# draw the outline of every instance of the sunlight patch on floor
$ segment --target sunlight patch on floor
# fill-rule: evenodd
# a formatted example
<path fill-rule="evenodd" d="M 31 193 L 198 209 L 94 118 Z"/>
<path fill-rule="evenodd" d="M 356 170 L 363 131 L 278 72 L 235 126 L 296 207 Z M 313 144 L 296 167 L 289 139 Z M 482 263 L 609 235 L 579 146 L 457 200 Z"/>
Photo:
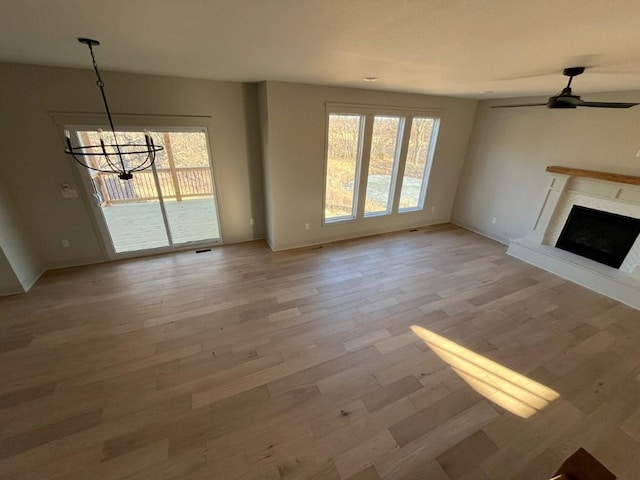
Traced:
<path fill-rule="evenodd" d="M 477 392 L 489 400 L 514 414 L 523 418 L 529 418 L 555 400 L 560 397 L 559 393 L 525 376 L 507 368 L 458 344 L 422 327 L 413 325 L 410 329 L 420 338 L 470 386 Z"/>

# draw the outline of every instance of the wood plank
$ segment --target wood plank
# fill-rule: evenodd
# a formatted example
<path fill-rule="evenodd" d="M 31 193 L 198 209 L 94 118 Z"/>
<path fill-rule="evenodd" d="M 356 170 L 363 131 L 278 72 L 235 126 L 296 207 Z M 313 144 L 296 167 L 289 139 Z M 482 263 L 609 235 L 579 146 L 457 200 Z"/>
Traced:
<path fill-rule="evenodd" d="M 102 410 L 98 409 L 85 413 L 44 426 L 32 431 L 25 432 L 5 439 L 0 442 L 0 459 L 8 457 L 37 446 L 47 443 L 51 441 L 89 428 L 97 424 L 100 420 Z"/>
<path fill-rule="evenodd" d="M 497 451 L 497 447 L 485 433 L 481 430 L 476 432 L 451 448 L 438 456 L 437 460 L 451 480 L 456 480 L 472 470 L 486 458 Z"/>
<path fill-rule="evenodd" d="M 423 410 L 391 427 L 390 430 L 396 440 L 401 447 L 420 437 L 450 419 L 470 408 L 481 400 L 481 397 L 470 389 L 464 389 L 448 396 L 436 402 Z"/>
<path fill-rule="evenodd" d="M 262 385 L 273 382 L 280 379 L 315 366 L 330 360 L 343 356 L 345 352 L 342 346 L 338 346 L 322 349 L 318 349 L 307 355 L 299 357 L 251 374 L 231 380 L 223 385 L 195 393 L 192 398 L 193 409 L 197 409 L 202 407 Z"/>
<path fill-rule="evenodd" d="M 374 412 L 393 402 L 405 397 L 423 387 L 412 374 L 385 386 L 376 391 L 364 396 L 362 400 L 367 409 L 370 413 Z"/>
<path fill-rule="evenodd" d="M 480 402 L 456 416 L 440 425 L 426 434 L 421 436 L 399 449 L 382 454 L 374 460 L 374 464 L 383 477 L 390 475 L 397 475 L 409 468 L 411 464 L 419 459 L 434 459 L 459 442 L 477 431 L 499 415 L 487 402 Z"/>
<path fill-rule="evenodd" d="M 368 467 L 372 464 L 372 459 L 381 454 L 389 452 L 398 448 L 398 447 L 393 437 L 388 430 L 384 430 L 377 435 L 363 443 L 352 449 L 340 454 L 335 457 L 335 462 L 341 477 L 346 478 L 352 476 Z"/>
<path fill-rule="evenodd" d="M 546 169 L 547 172 L 588 178 L 592 178 L 605 181 L 620 183 L 635 185 L 640 185 L 640 176 L 619 174 L 615 173 L 589 170 L 558 166 L 548 166 Z"/>

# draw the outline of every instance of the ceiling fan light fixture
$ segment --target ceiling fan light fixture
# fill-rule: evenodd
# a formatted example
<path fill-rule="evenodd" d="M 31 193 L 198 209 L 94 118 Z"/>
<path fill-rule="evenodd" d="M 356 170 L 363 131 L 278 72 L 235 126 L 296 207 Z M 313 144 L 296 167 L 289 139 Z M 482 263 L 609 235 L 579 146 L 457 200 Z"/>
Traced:
<path fill-rule="evenodd" d="M 145 143 L 130 143 L 122 144 L 118 142 L 110 110 L 104 88 L 104 82 L 101 77 L 94 55 L 93 47 L 100 45 L 99 41 L 87 38 L 78 38 L 78 42 L 88 46 L 92 59 L 92 63 L 96 76 L 96 83 L 100 90 L 109 125 L 113 138 L 113 143 L 105 143 L 102 129 L 99 129 L 99 144 L 72 146 L 70 130 L 65 130 L 66 154 L 70 155 L 77 163 L 88 169 L 101 172 L 116 174 L 121 180 L 129 180 L 133 178 L 133 173 L 150 168 L 155 162 L 156 153 L 164 149 L 163 147 L 155 144 L 149 131 L 144 131 Z M 107 168 L 100 168 L 91 165 L 77 157 L 82 155 L 86 160 L 90 157 L 103 157 Z"/>

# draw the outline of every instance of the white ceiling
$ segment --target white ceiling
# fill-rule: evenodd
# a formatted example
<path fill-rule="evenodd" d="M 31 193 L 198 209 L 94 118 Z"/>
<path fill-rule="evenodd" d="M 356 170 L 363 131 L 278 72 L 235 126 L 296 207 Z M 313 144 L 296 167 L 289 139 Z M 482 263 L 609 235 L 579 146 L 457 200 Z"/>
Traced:
<path fill-rule="evenodd" d="M 1 0 L 0 5 L 0 61 L 91 68 L 87 48 L 77 43 L 76 37 L 85 36 L 102 41 L 95 51 L 100 69 L 236 81 L 273 80 L 483 98 L 557 93 L 566 83 L 559 70 L 566 66 L 585 65 L 595 67 L 573 82 L 576 93 L 640 89 L 640 0 L 55 0 Z M 362 82 L 365 76 L 379 76 L 377 83 Z"/>

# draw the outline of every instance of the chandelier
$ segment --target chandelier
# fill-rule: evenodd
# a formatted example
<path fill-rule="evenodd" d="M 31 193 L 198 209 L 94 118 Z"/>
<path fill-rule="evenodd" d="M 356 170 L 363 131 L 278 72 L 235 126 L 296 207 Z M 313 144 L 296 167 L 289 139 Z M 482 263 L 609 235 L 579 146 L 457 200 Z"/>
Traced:
<path fill-rule="evenodd" d="M 94 56 L 93 47 L 99 45 L 99 41 L 86 38 L 78 38 L 79 42 L 88 46 L 97 79 L 96 83 L 100 90 L 112 135 L 113 143 L 105 143 L 102 130 L 99 130 L 100 137 L 99 144 L 72 146 L 69 130 L 65 130 L 66 146 L 65 153 L 71 155 L 76 162 L 86 168 L 96 171 L 116 174 L 121 180 L 129 180 L 133 178 L 133 172 L 144 170 L 149 168 L 154 164 L 156 153 L 163 150 L 162 146 L 155 145 L 149 131 L 144 132 L 145 143 L 119 143 L 117 137 L 107 100 L 102 79 Z M 88 159 L 92 157 L 99 157 L 98 166 L 88 164 Z M 83 156 L 87 161 L 79 160 L 78 155 Z"/>

